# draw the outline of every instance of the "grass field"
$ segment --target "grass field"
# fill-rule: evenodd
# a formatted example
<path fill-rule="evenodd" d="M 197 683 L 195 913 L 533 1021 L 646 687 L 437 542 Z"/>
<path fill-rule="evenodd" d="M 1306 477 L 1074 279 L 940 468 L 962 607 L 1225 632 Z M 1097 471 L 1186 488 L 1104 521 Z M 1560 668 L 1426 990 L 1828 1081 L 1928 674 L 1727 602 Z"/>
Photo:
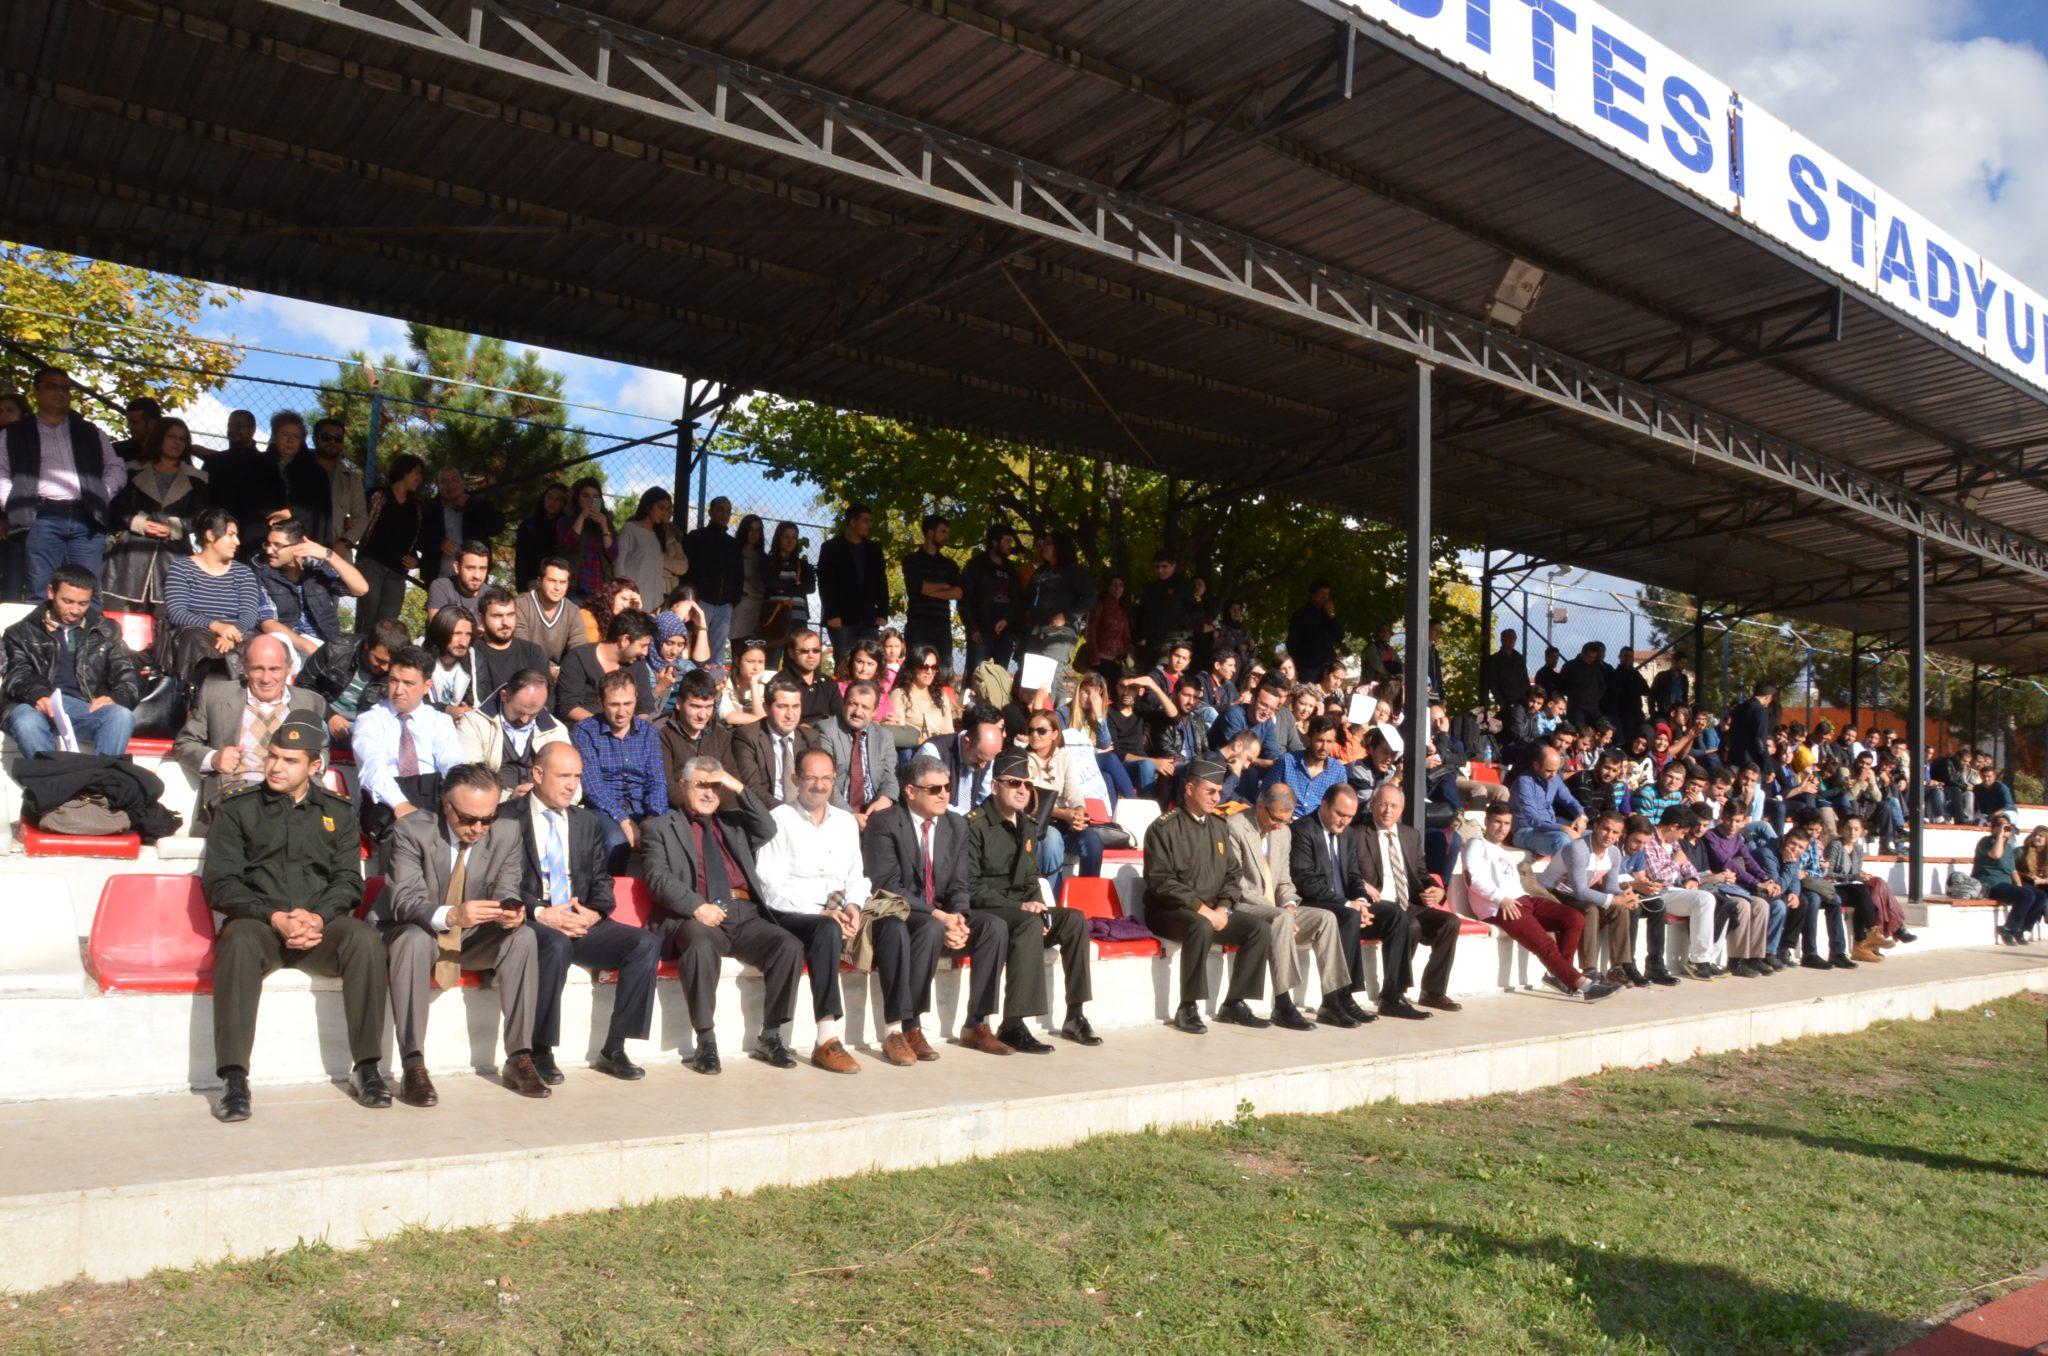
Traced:
<path fill-rule="evenodd" d="M 348 1255 L 313 1244 L 266 1260 L 20 1297 L 0 1307 L 0 1350 L 77 1350 L 817 1351 L 1526 1352 L 1839 1352 L 1890 1349 L 1922 1318 L 1995 1294 L 2048 1261 L 2048 1001 L 2025 996 L 1970 1012 L 1655 1071 L 1601 1076 L 1540 1093 L 1419 1109 L 1387 1104 L 1332 1116 L 1259 1118 L 1252 1107 L 1223 1129 L 1102 1139 L 1074 1148 L 731 1199 L 662 1204 L 496 1230 L 412 1234 Z"/>

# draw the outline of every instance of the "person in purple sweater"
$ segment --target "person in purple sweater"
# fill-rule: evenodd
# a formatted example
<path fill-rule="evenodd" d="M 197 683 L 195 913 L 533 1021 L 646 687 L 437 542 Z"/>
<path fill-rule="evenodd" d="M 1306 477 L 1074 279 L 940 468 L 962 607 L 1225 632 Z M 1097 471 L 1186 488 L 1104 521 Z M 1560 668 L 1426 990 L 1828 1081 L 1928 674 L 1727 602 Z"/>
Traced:
<path fill-rule="evenodd" d="M 1702 843 L 1715 871 L 1733 871 L 1736 883 L 1754 897 L 1765 901 L 1770 911 L 1766 926 L 1766 955 L 1758 964 L 1772 971 L 1784 970 L 1787 963 L 1778 957 L 1782 946 L 1787 907 L 1782 885 L 1758 860 L 1740 836 L 1749 819 L 1747 810 L 1736 797 L 1730 797 L 1723 805 L 1718 825 L 1703 834 Z"/>

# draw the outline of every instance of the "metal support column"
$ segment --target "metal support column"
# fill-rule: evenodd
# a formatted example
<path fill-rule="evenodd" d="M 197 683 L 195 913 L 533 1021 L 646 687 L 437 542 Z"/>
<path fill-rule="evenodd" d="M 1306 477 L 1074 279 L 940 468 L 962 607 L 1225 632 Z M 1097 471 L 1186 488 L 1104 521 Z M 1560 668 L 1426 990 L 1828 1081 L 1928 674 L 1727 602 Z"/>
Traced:
<path fill-rule="evenodd" d="M 1973 664 L 1971 671 L 1968 701 L 1968 750 L 1973 754 L 1978 750 L 1980 738 L 1980 699 L 1981 669 Z"/>
<path fill-rule="evenodd" d="M 1919 905 L 1925 899 L 1924 786 L 1928 764 L 1925 729 L 1925 677 L 1924 539 L 1916 534 L 1908 539 L 1908 662 L 1909 678 L 1906 716 L 1910 763 L 1908 808 L 1909 864 L 1909 901 Z"/>
<path fill-rule="evenodd" d="M 1482 710 L 1489 708 L 1491 703 L 1488 679 L 1493 640 L 1494 594 L 1494 573 L 1493 556 L 1490 547 L 1483 547 L 1482 552 L 1481 594 L 1480 605 L 1480 635 L 1478 651 L 1478 703 Z"/>
<path fill-rule="evenodd" d="M 382 418 L 383 397 L 381 391 L 373 391 L 371 395 L 363 454 L 363 473 L 365 486 L 377 484 L 376 473 Z"/>
<path fill-rule="evenodd" d="M 1693 673 L 1692 678 L 1691 706 L 1696 710 L 1705 706 L 1705 682 L 1707 671 L 1705 648 L 1705 611 L 1703 598 L 1696 594 L 1693 601 L 1692 654 Z"/>
<path fill-rule="evenodd" d="M 1860 633 L 1852 633 L 1848 677 L 1848 694 L 1849 724 L 1853 727 L 1861 727 L 1861 715 L 1860 662 L 1861 658 Z"/>
<path fill-rule="evenodd" d="M 692 504 L 691 475 L 694 453 L 694 421 L 689 417 L 687 401 L 684 416 L 672 422 L 675 428 L 675 522 L 679 532 L 688 533 L 696 524 L 691 515 Z"/>
<path fill-rule="evenodd" d="M 1406 697 L 1405 744 L 1408 820 L 1418 833 L 1424 832 L 1427 794 L 1427 756 L 1430 728 L 1427 700 L 1428 638 L 1430 618 L 1433 401 L 1433 365 L 1416 364 L 1410 411 L 1410 473 L 1412 478 L 1408 546 L 1408 614 L 1404 672 Z"/>

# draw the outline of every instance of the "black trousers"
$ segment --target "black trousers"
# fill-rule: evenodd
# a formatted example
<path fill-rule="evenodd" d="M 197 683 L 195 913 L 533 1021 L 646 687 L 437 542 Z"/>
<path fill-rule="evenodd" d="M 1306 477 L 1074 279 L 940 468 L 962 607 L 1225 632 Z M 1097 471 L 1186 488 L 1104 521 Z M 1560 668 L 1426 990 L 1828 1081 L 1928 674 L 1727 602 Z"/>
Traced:
<path fill-rule="evenodd" d="M 1333 913 L 1336 917 L 1341 946 L 1347 959 L 1349 972 L 1347 982 L 1340 986 L 1336 985 L 1332 976 L 1323 976 L 1324 992 L 1328 995 L 1339 990 L 1346 993 L 1355 993 L 1363 988 L 1366 969 L 1363 943 L 1365 936 L 1359 911 L 1346 904 L 1335 905 L 1311 904 L 1304 901 L 1300 907 L 1314 908 Z"/>
<path fill-rule="evenodd" d="M 1370 903 L 1362 921 L 1361 938 L 1379 941 L 1382 982 L 1380 1001 L 1403 994 L 1413 981 L 1413 955 L 1416 944 L 1416 921 L 1410 912 L 1390 902 Z"/>
<path fill-rule="evenodd" d="M 230 920 L 218 936 L 215 955 L 213 1009 L 217 1071 L 233 1067 L 248 1070 L 264 976 L 280 968 L 300 969 L 310 974 L 341 978 L 351 1060 L 356 1063 L 379 1060 L 383 1050 L 388 993 L 386 948 L 377 928 L 366 920 L 346 916 L 325 922 L 321 944 L 307 950 L 291 949 L 267 922 L 243 918 Z"/>
<path fill-rule="evenodd" d="M 819 914 L 804 914 L 765 909 L 764 913 L 778 926 L 791 934 L 799 943 L 809 976 L 816 1019 L 840 1019 L 844 1016 L 839 967 L 845 937 L 837 921 Z"/>
<path fill-rule="evenodd" d="M 910 942 L 910 960 L 916 991 L 915 1005 L 903 1020 L 910 1025 L 918 1025 L 921 1014 L 932 1007 L 932 988 L 940 955 L 969 958 L 969 996 L 965 1026 L 975 1026 L 999 1009 L 1003 971 L 1009 954 L 1009 928 L 1004 921 L 980 912 L 968 914 L 968 943 L 962 951 L 943 948 L 945 929 L 929 912 L 913 912 L 906 921 Z"/>
<path fill-rule="evenodd" d="M 914 1020 L 918 1010 L 920 959 L 908 928 L 906 918 L 880 917 L 870 923 L 870 938 L 874 955 L 874 972 L 883 990 L 883 1014 L 885 1022 L 905 1022 Z"/>
<path fill-rule="evenodd" d="M 1836 882 L 1835 888 L 1842 907 L 1854 917 L 1854 937 L 1859 940 L 1878 925 L 1878 915 L 1868 886 L 1859 882 Z"/>
<path fill-rule="evenodd" d="M 1206 962 L 1213 945 L 1235 945 L 1238 949 L 1224 1001 L 1233 1002 L 1263 996 L 1266 965 L 1271 946 L 1271 932 L 1265 920 L 1233 913 L 1225 926 L 1218 930 L 1206 917 L 1188 908 L 1146 908 L 1145 925 L 1158 936 L 1180 943 L 1180 1003 L 1194 1004 L 1209 998 Z"/>
<path fill-rule="evenodd" d="M 613 1010 L 602 1051 L 618 1052 L 626 1039 L 646 1039 L 651 1035 L 657 972 L 661 950 L 659 938 L 649 931 L 605 918 L 593 924 L 582 937 L 574 939 L 536 920 L 531 923 L 538 945 L 538 985 L 533 1042 L 537 1049 L 552 1050 L 560 1042 L 560 1007 L 567 976 L 572 965 L 595 970 L 618 970 Z"/>
<path fill-rule="evenodd" d="M 1046 1015 L 1050 1005 L 1045 979 L 1044 958 L 1047 947 L 1057 947 L 1060 952 L 1067 1007 L 1075 1008 L 1092 998 L 1091 970 L 1092 946 L 1085 917 L 1076 910 L 1058 906 L 1043 913 L 1030 913 L 1013 904 L 975 909 L 976 916 L 991 916 L 1006 925 L 1009 938 L 1008 964 L 1009 976 L 1003 1010 L 1004 1020 Z"/>
<path fill-rule="evenodd" d="M 680 975 L 694 1030 L 702 1032 L 713 1027 L 717 986 L 721 964 L 728 955 L 761 969 L 766 985 L 763 1027 L 771 1030 L 788 1022 L 793 1017 L 796 988 L 804 963 L 804 951 L 794 934 L 776 925 L 760 907 L 748 900 L 734 900 L 724 903 L 725 921 L 714 927 L 686 918 L 678 930 Z"/>

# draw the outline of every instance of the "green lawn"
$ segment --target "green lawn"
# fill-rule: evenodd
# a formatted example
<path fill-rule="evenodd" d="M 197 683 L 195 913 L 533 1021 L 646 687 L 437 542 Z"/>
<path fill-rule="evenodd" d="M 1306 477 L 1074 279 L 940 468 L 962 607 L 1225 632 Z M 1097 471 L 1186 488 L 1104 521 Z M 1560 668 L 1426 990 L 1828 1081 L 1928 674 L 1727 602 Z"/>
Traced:
<path fill-rule="evenodd" d="M 2048 1088 L 2043 999 L 2017 998 L 1971 1012 L 1651 1072 L 1608 1075 L 1525 1096 L 1419 1109 L 1385 1105 L 1325 1117 L 1255 1117 L 1218 1130 L 1099 1139 L 1082 1147 L 726 1200 L 671 1203 L 494 1230 L 414 1234 L 348 1255 L 312 1245 L 264 1261 L 42 1293 L 0 1308 L 0 1349 L 499 1350 L 1394 1352 L 1840 1352 L 1889 1349 L 1921 1318 L 1979 1299 L 2048 1260 Z"/>

